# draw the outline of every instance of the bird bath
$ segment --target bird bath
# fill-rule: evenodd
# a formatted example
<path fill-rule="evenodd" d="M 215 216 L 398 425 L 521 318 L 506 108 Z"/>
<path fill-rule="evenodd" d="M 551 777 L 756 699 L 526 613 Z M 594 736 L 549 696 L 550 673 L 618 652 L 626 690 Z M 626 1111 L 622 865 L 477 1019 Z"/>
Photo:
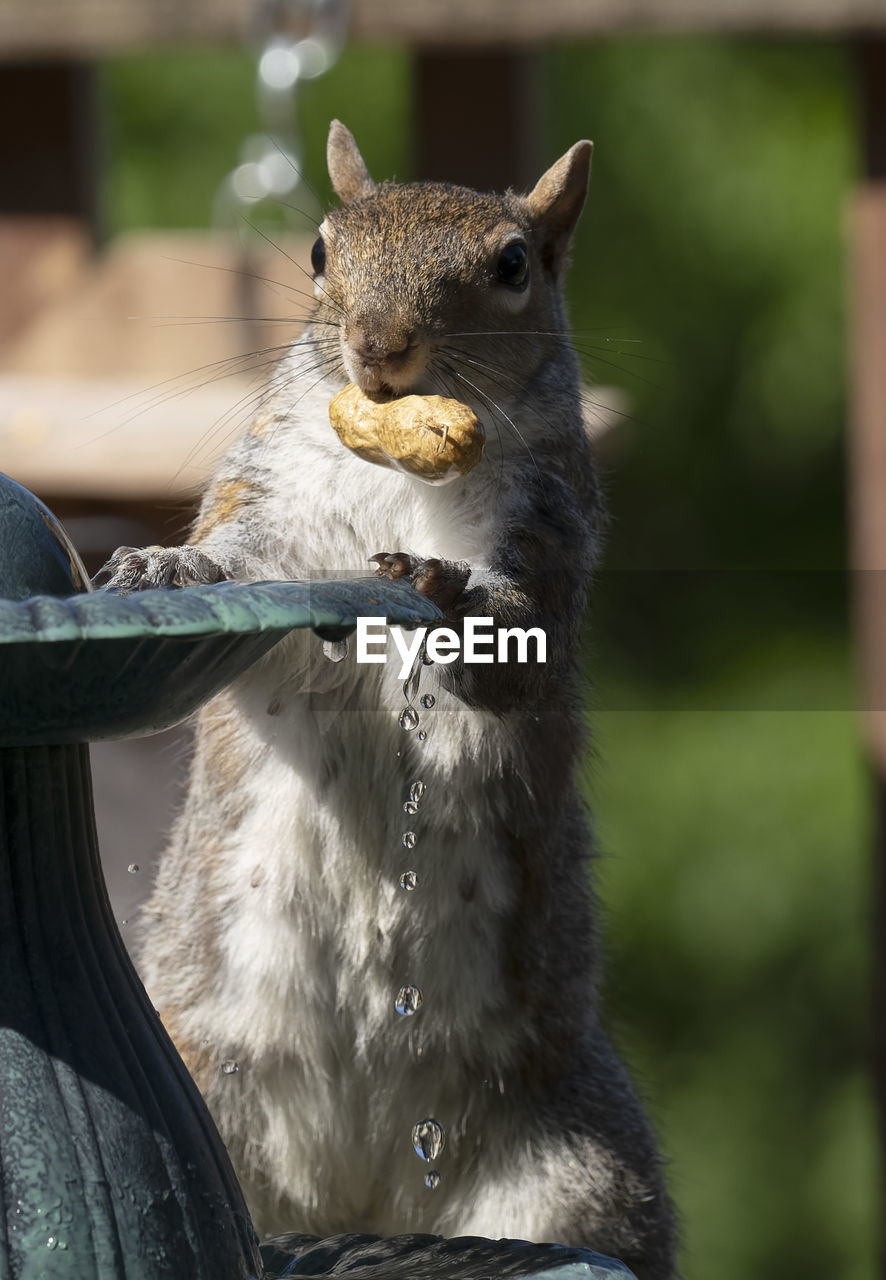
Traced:
<path fill-rule="evenodd" d="M 439 619 L 436 608 L 406 584 L 365 579 L 353 582 L 230 584 L 123 595 L 91 591 L 79 557 L 52 514 L 22 487 L 0 475 L 0 1211 L 0 1276 L 14 1280 L 262 1280 L 291 1275 L 349 1272 L 364 1278 L 506 1276 L 629 1277 L 622 1265 L 581 1250 L 503 1242 L 346 1236 L 323 1242 L 295 1234 L 259 1247 L 233 1170 L 207 1110 L 140 983 L 113 920 L 98 858 L 87 742 L 152 733 L 178 723 L 252 664 L 294 628 L 312 627 L 328 638 L 343 634 L 367 613 L 409 627 Z"/>

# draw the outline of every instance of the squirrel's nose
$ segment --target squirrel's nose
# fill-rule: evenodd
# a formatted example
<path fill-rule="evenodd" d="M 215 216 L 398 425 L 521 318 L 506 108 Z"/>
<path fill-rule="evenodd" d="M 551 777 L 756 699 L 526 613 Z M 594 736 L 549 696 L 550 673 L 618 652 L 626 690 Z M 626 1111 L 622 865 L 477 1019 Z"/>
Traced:
<path fill-rule="evenodd" d="M 396 363 L 398 358 L 404 357 L 416 346 L 417 338 L 414 330 L 405 331 L 401 330 L 385 332 L 354 326 L 348 336 L 348 343 L 355 356 L 366 365 L 381 365 L 387 363 Z"/>

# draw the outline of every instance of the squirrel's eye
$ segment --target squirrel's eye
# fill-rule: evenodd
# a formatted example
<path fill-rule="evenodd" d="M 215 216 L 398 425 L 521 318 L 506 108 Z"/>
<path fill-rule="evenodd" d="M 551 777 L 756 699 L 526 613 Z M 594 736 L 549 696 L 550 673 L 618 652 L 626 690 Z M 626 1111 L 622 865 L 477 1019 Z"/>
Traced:
<path fill-rule="evenodd" d="M 325 246 L 322 237 L 319 237 L 312 246 L 311 255 L 311 263 L 315 275 L 320 275 L 324 273 L 326 262 L 326 255 Z"/>
<path fill-rule="evenodd" d="M 498 278 L 501 282 L 513 286 L 520 286 L 526 281 L 528 273 L 528 259 L 526 247 L 521 242 L 512 242 L 503 249 L 497 261 L 496 270 Z"/>

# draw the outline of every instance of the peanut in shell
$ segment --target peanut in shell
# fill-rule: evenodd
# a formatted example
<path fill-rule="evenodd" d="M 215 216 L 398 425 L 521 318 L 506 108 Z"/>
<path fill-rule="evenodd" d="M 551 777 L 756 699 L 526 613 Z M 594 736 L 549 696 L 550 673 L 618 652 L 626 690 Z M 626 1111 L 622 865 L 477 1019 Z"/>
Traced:
<path fill-rule="evenodd" d="M 429 483 L 442 484 L 467 473 L 480 461 L 485 440 L 482 424 L 470 408 L 457 400 L 435 395 L 413 395 L 395 398 L 368 395 L 351 383 L 333 398 L 329 407 L 330 421 L 341 442 L 360 457 L 378 465 L 405 471 Z"/>

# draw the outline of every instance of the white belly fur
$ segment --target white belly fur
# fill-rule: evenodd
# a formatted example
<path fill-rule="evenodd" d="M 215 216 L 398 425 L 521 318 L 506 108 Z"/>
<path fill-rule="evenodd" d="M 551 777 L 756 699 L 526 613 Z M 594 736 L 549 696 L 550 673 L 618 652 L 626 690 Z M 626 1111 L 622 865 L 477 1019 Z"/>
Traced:
<path fill-rule="evenodd" d="M 325 661 L 317 638 L 303 633 L 282 644 L 225 696 L 239 707 L 238 750 L 251 760 L 242 798 L 243 816 L 234 829 L 216 831 L 210 865 L 185 846 L 166 857 L 196 861 L 194 871 L 179 871 L 174 893 L 188 893 L 197 935 L 214 938 L 216 971 L 200 997 L 182 1006 L 181 964 L 157 923 L 144 960 L 147 985 L 159 1009 L 176 1008 L 176 1029 L 210 1064 L 200 1084 L 235 1161 L 261 1234 L 289 1229 L 472 1232 L 544 1237 L 546 1218 L 535 1193 L 535 1172 L 544 1152 L 500 1091 L 500 1079 L 524 1036 L 503 979 L 504 917 L 514 897 L 513 869 L 495 837 L 500 774 L 523 771 L 507 719 L 468 708 L 442 688 L 433 667 L 423 672 L 422 691 L 436 694 L 437 707 L 421 714 L 426 743 L 401 731 L 396 720 L 404 702 L 393 645 L 386 668 Z M 270 536 L 265 576 L 319 579 L 368 572 L 367 557 L 375 551 L 403 551 L 488 565 L 491 549 L 490 512 L 505 483 L 492 465 L 484 485 L 431 487 L 360 461 L 331 441 L 327 424 L 313 431 L 310 403 L 298 440 L 275 440 L 275 486 L 264 512 Z M 426 1116 L 435 1116 L 448 1131 L 437 1192 L 424 1187 L 425 1167 L 412 1150 L 409 1131 Z M 403 1019 L 393 1009 L 397 989 L 408 982 L 421 987 L 425 1003 L 417 1016 Z M 418 815 L 403 814 L 409 784 L 419 777 L 428 787 Z M 420 887 L 407 894 L 397 882 L 406 869 L 416 870 Z M 411 827 L 418 836 L 413 852 L 402 848 L 402 833 Z M 225 1075 L 218 1068 L 225 1059 L 237 1059 L 240 1071 Z M 315 393 L 324 413 L 328 390 Z M 471 881 L 470 904 L 461 890 Z"/>
<path fill-rule="evenodd" d="M 432 670 L 423 675 L 422 690 L 436 693 L 435 709 L 420 712 L 429 737 L 423 744 L 399 728 L 397 716 L 404 702 L 394 667 L 357 669 L 351 654 L 350 700 L 334 709 L 342 688 L 321 695 L 284 694 L 279 714 L 266 715 L 280 687 L 276 663 L 267 663 L 238 689 L 258 765 L 251 773 L 245 818 L 222 843 L 222 864 L 212 868 L 206 890 L 219 886 L 221 966 L 213 996 L 188 1012 L 188 1039 L 213 1046 L 215 1060 L 237 1059 L 239 1073 L 214 1073 L 207 1099 L 245 1177 L 260 1229 L 355 1230 L 362 1222 L 380 1230 L 455 1229 L 477 1197 L 475 1140 L 485 1141 L 484 1166 L 496 1157 L 482 1117 L 520 1033 L 512 1024 L 502 985 L 502 916 L 512 901 L 511 871 L 501 850 L 491 845 L 497 771 L 515 766 L 502 724 L 464 706 L 441 688 Z M 428 1115 L 438 1118 L 450 1136 L 440 1162 L 441 1188 L 432 1194 L 423 1185 L 425 1167 L 411 1149 L 410 1128 Z M 402 1018 L 394 1009 L 395 993 L 406 983 L 420 987 L 425 1002 L 416 1017 Z M 418 814 L 403 814 L 409 783 L 420 777 L 427 787 Z M 410 894 L 399 887 L 399 876 L 415 869 L 419 887 Z M 470 907 L 459 892 L 466 879 L 475 883 Z M 417 833 L 413 851 L 401 844 L 407 828 Z M 457 1180 L 450 1156 L 459 1151 Z M 253 1136 L 241 1150 L 244 1130 Z"/>

